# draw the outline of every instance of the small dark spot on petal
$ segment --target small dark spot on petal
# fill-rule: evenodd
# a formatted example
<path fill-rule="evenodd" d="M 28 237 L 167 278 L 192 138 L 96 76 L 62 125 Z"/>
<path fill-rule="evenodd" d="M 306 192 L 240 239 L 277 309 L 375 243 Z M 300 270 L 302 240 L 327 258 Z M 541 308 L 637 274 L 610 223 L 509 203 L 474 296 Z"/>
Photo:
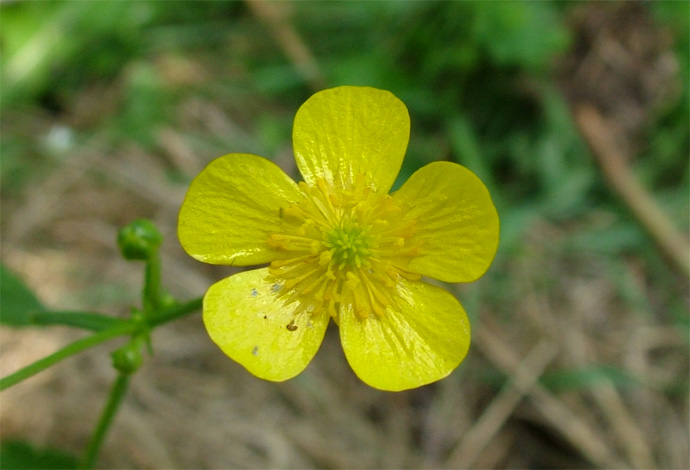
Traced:
<path fill-rule="evenodd" d="M 298 326 L 294 324 L 294 318 L 286 327 L 289 331 L 293 331 L 297 330 Z"/>
<path fill-rule="evenodd" d="M 259 348 L 258 346 L 254 346 L 252 350 L 252 354 L 255 356 L 259 355 L 258 354 L 258 350 Z"/>
<path fill-rule="evenodd" d="M 252 288 L 251 292 L 251 296 L 253 297 L 257 297 L 258 296 L 258 292 L 256 288 Z"/>

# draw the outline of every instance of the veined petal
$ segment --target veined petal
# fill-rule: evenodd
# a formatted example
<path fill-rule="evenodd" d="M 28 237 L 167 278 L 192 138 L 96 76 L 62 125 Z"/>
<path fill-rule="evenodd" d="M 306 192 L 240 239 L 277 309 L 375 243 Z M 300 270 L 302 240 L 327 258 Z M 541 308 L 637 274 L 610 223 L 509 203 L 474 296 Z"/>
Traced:
<path fill-rule="evenodd" d="M 470 326 L 465 311 L 457 300 L 447 291 L 423 282 L 402 280 L 398 286 L 399 307 L 387 307 L 386 314 L 380 317 L 373 315 L 366 319 L 359 319 L 350 307 L 341 307 L 339 318 L 340 336 L 347 360 L 360 379 L 371 386 L 382 390 L 397 391 L 421 386 L 444 378 L 457 367 L 467 353 L 470 342 Z"/>
<path fill-rule="evenodd" d="M 229 154 L 212 161 L 192 182 L 179 212 L 178 236 L 185 251 L 198 260 L 212 264 L 251 265 L 269 262 L 275 259 L 275 250 L 266 243 L 269 235 L 278 231 L 280 220 L 280 209 L 288 206 L 301 198 L 297 184 L 274 163 L 264 158 L 247 154 Z"/>
<path fill-rule="evenodd" d="M 460 165 L 448 162 L 435 162 L 425 166 L 413 174 L 393 196 L 394 200 L 408 210 L 406 217 L 415 220 L 414 240 L 420 242 L 419 255 L 411 260 L 407 268 L 411 271 L 447 282 L 471 282 L 482 276 L 491 264 L 497 250 L 499 238 L 499 222 L 498 215 L 487 189 L 474 173 Z"/>
<path fill-rule="evenodd" d="M 270 281 L 268 268 L 238 273 L 211 286 L 204 298 L 203 307 L 203 320 L 210 337 L 228 356 L 242 365 L 255 376 L 266 380 L 283 381 L 291 378 L 303 371 L 319 349 L 329 321 L 328 314 L 314 315 L 304 312 L 295 315 L 296 304 L 286 305 L 278 296 L 280 285 Z"/>
<path fill-rule="evenodd" d="M 343 86 L 325 90 L 315 94 L 302 105 L 295 116 L 293 134 L 293 145 L 296 162 L 306 182 L 313 186 L 320 177 L 340 188 L 348 189 L 352 187 L 358 174 L 366 175 L 365 182 L 383 194 L 389 191 L 399 172 L 409 139 L 410 121 L 407 109 L 400 100 L 388 91 L 365 87 Z"/>

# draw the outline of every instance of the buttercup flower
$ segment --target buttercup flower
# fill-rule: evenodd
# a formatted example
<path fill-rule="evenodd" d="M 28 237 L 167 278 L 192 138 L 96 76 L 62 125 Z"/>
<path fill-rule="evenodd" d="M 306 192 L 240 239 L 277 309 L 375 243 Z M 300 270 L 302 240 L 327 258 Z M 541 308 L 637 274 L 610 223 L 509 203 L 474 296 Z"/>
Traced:
<path fill-rule="evenodd" d="M 423 276 L 447 282 L 471 282 L 485 274 L 498 248 L 499 218 L 486 187 L 471 171 L 455 163 L 433 162 L 414 173 L 396 192 L 388 194 L 400 169 L 409 138 L 410 122 L 406 106 L 390 92 L 371 88 L 345 86 L 317 92 L 301 106 L 295 117 L 293 133 L 294 158 L 305 181 L 296 183 L 271 161 L 251 154 L 230 154 L 214 160 L 193 180 L 180 211 L 178 233 L 182 246 L 192 257 L 207 263 L 241 266 L 269 264 L 265 267 L 235 274 L 211 286 L 203 301 L 203 320 L 211 338 L 226 354 L 260 378 L 281 382 L 302 372 L 316 353 L 331 318 L 337 323 L 346 358 L 359 379 L 376 388 L 394 391 L 417 387 L 446 377 L 464 359 L 470 344 L 470 327 L 464 308 L 448 291 L 424 281 Z"/>

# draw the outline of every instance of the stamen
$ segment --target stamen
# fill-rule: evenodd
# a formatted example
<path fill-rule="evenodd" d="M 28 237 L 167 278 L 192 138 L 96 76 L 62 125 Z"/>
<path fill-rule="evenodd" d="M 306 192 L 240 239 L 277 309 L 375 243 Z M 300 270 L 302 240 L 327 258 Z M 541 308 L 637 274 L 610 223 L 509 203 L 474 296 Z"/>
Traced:
<path fill-rule="evenodd" d="M 369 318 L 372 312 L 377 317 L 385 316 L 387 307 L 395 307 L 396 285 L 401 279 L 416 280 L 422 277 L 405 269 L 410 259 L 419 253 L 420 241 L 415 239 L 414 220 L 400 218 L 401 209 L 389 195 L 377 195 L 375 189 L 367 184 L 365 174 L 356 174 L 351 187 L 339 189 L 320 177 L 312 187 L 301 181 L 299 187 L 304 197 L 302 201 L 280 210 L 281 232 L 268 235 L 267 245 L 277 250 L 279 257 L 270 264 L 269 271 L 276 285 L 283 286 L 275 293 L 287 304 L 298 303 L 297 311 L 315 315 L 328 314 L 337 320 L 341 305 L 351 305 L 360 321 Z"/>

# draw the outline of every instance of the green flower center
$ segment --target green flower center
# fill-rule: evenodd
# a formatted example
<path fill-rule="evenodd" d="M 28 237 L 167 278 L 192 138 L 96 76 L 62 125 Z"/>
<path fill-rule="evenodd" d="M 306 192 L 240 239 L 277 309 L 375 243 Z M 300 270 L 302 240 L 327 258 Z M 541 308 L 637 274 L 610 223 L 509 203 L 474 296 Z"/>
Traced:
<path fill-rule="evenodd" d="M 270 263 L 269 271 L 280 295 L 287 303 L 300 302 L 299 310 L 315 315 L 326 313 L 336 318 L 341 307 L 351 308 L 360 319 L 367 319 L 370 315 L 383 316 L 388 307 L 393 307 L 396 301 L 396 286 L 400 278 L 415 280 L 421 277 L 407 270 L 408 261 L 418 255 L 420 243 L 415 240 L 415 221 L 401 216 L 402 210 L 389 195 L 379 195 L 365 185 L 363 175 L 351 190 L 334 189 L 324 180 L 317 180 L 315 186 L 299 183 L 305 198 L 300 202 L 280 210 L 281 230 L 268 236 L 267 244 L 276 250 L 277 259 Z"/>
<path fill-rule="evenodd" d="M 365 228 L 354 226 L 349 227 L 339 227 L 329 232 L 324 233 L 323 245 L 330 250 L 333 261 L 338 265 L 341 270 L 347 267 L 361 267 L 368 264 L 367 258 L 370 253 L 371 241 L 371 237 Z"/>

